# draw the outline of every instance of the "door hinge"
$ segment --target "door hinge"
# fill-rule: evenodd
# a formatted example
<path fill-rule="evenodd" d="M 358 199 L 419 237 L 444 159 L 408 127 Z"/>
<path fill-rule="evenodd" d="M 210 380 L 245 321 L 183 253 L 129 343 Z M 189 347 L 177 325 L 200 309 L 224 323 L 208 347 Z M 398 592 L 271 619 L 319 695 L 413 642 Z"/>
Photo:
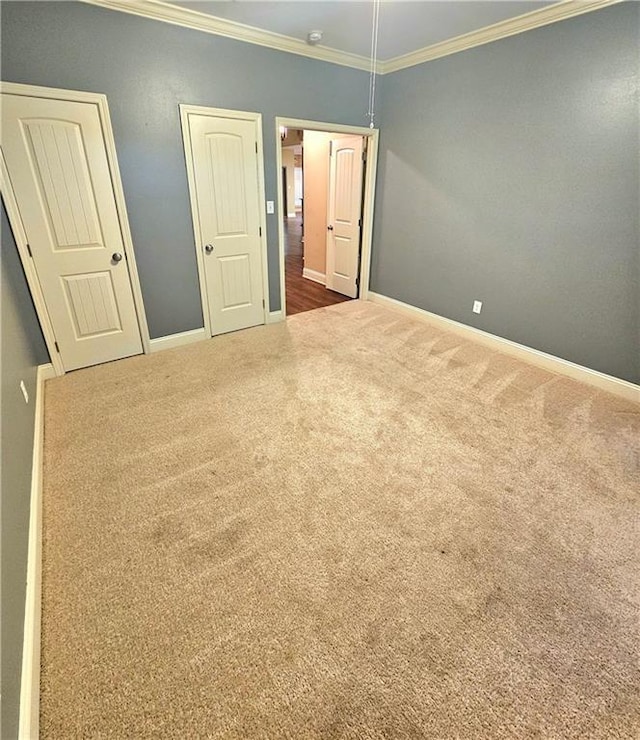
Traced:
<path fill-rule="evenodd" d="M 333 140 L 330 140 L 329 145 L 330 143 L 330 149 L 329 153 L 330 157 L 332 156 L 333 152 Z"/>
<path fill-rule="evenodd" d="M 259 227 L 259 236 L 262 236 L 262 229 L 263 228 Z"/>
<path fill-rule="evenodd" d="M 29 257 L 33 258 L 32 252 L 29 244 L 27 242 L 26 246 L 29 256 Z"/>
<path fill-rule="evenodd" d="M 362 155 L 362 161 L 365 162 L 367 161 L 367 154 L 366 150 L 363 150 Z"/>
<path fill-rule="evenodd" d="M 265 307 L 265 300 L 263 297 L 262 302 L 263 310 Z"/>
<path fill-rule="evenodd" d="M 258 144 L 259 143 L 255 142 L 255 153 L 258 154 Z"/>
<path fill-rule="evenodd" d="M 60 349 L 57 341 L 54 341 L 54 344 L 57 352 L 60 353 Z"/>
<path fill-rule="evenodd" d="M 358 222 L 358 227 L 361 227 L 361 220 L 359 217 Z"/>

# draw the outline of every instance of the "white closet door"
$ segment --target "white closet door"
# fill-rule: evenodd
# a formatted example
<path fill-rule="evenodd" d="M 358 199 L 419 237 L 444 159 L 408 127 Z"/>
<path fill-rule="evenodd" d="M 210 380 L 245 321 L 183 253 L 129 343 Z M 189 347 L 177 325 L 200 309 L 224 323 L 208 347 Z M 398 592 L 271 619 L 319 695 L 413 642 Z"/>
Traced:
<path fill-rule="evenodd" d="M 257 126 L 255 121 L 201 114 L 189 113 L 188 120 L 191 150 L 185 153 L 190 157 L 195 183 L 195 207 L 198 223 L 195 230 L 202 242 L 196 246 L 202 250 L 210 324 L 213 335 L 245 328 L 264 323 L 264 303 L 260 193 L 258 176 Z"/>
<path fill-rule="evenodd" d="M 7 94 L 2 94 L 2 148 L 47 309 L 65 369 L 70 370 L 141 353 L 142 344 L 101 124 L 97 106 L 93 104 Z"/>

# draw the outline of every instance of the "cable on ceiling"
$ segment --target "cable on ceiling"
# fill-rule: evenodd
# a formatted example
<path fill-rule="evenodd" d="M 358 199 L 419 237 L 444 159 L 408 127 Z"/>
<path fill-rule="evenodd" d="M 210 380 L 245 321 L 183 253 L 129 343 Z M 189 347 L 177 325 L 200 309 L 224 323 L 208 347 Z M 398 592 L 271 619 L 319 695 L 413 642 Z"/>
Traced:
<path fill-rule="evenodd" d="M 370 71 L 369 90 L 369 102 L 368 115 L 370 122 L 369 124 L 370 128 L 374 128 L 375 108 L 375 98 L 376 78 L 377 64 L 378 42 L 379 19 L 380 9 L 380 0 L 372 0 L 373 11 L 372 16 L 371 49 Z"/>

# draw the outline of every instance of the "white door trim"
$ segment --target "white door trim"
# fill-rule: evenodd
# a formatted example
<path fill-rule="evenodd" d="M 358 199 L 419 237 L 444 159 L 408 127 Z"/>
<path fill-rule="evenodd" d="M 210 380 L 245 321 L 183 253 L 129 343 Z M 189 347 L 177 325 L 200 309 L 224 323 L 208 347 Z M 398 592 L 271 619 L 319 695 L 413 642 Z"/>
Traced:
<path fill-rule="evenodd" d="M 144 353 L 150 353 L 150 338 L 127 212 L 126 205 L 117 158 L 115 143 L 106 95 L 98 93 L 53 88 L 6 82 L 0 82 L 0 92 L 8 94 L 94 104 L 97 108 L 104 139 L 106 153 L 114 194 L 119 223 L 126 255 L 135 309 Z M 2 157 L 0 185 L 7 205 L 7 211 L 18 247 L 19 252 L 52 362 L 58 375 L 65 374 L 61 359 L 55 348 L 55 336 L 51 322 L 48 316 L 34 266 L 27 249 L 27 239 L 4 160 Z"/>
<path fill-rule="evenodd" d="M 268 323 L 270 309 L 268 283 L 267 234 L 265 207 L 264 159 L 263 150 L 262 117 L 260 113 L 182 104 L 179 104 L 180 115 L 193 226 L 195 247 L 205 331 L 208 337 L 212 336 L 204 263 L 201 246 L 203 241 L 200 231 L 196 186 L 192 157 L 187 156 L 187 152 L 192 152 L 192 148 L 188 117 L 191 114 L 250 121 L 256 124 L 258 180 L 258 194 L 260 206 L 261 250 L 263 292 L 264 300 L 263 323 Z"/>
<path fill-rule="evenodd" d="M 35 268 L 34 262 L 29 253 L 27 246 L 28 242 L 15 196 L 2 150 L 0 150 L 0 189 L 5 205 L 8 218 L 15 240 L 36 311 L 40 324 L 47 349 L 54 369 L 57 376 L 64 375 L 65 371 L 60 354 L 57 352 L 55 335 Z"/>
<path fill-rule="evenodd" d="M 367 138 L 367 156 L 363 200 L 362 231 L 362 249 L 360 257 L 360 279 L 358 300 L 368 300 L 370 274 L 372 237 L 379 136 L 379 130 L 358 126 L 280 117 L 275 117 L 276 171 L 281 173 L 282 165 L 280 127 L 312 130 L 336 134 L 356 134 Z M 282 184 L 278 181 L 277 191 L 278 213 L 278 230 L 281 308 L 283 320 L 286 316 L 285 262 L 285 241 L 283 224 L 284 218 Z"/>

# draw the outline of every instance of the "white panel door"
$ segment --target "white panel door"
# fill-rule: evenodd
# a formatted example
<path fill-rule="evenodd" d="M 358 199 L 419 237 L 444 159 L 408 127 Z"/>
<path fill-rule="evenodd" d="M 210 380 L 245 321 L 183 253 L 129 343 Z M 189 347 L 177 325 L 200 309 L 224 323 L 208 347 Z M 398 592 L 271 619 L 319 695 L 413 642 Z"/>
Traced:
<path fill-rule="evenodd" d="M 361 136 L 343 136 L 332 139 L 330 168 L 326 264 L 326 288 L 354 298 L 358 295 L 358 279 L 362 201 L 363 163 L 363 140 Z"/>
<path fill-rule="evenodd" d="M 192 168 L 196 192 L 197 234 L 201 243 L 196 246 L 202 250 L 209 316 L 212 335 L 238 330 L 264 323 L 261 211 L 257 151 L 257 126 L 256 121 L 189 113 L 188 120 L 191 145 Z"/>
<path fill-rule="evenodd" d="M 2 148 L 41 288 L 65 370 L 70 370 L 141 353 L 142 344 L 98 109 L 95 104 L 2 94 Z"/>

